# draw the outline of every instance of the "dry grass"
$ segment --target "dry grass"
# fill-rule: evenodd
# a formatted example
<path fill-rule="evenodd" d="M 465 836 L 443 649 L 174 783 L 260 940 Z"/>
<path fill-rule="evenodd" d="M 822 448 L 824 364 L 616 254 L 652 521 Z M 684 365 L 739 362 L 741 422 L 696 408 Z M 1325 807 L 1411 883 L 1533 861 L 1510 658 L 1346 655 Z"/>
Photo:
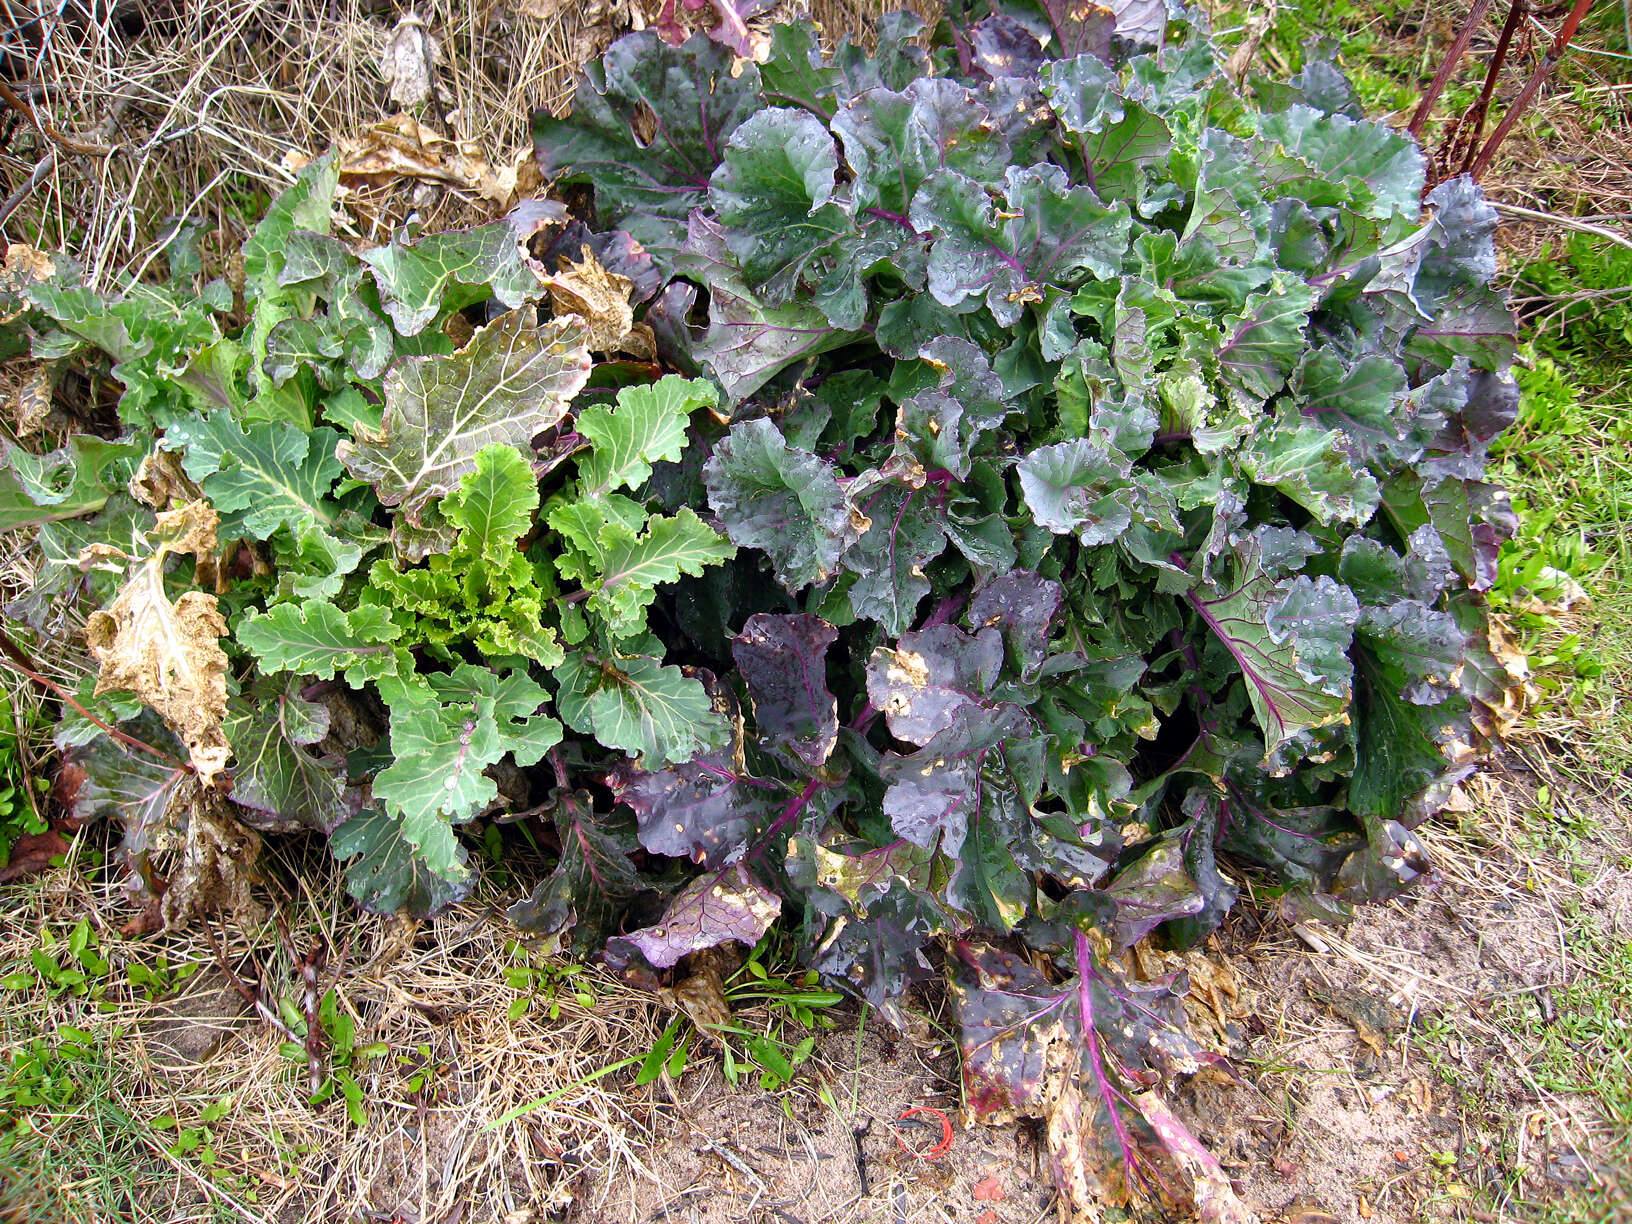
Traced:
<path fill-rule="evenodd" d="M 291 181 L 290 158 L 319 154 L 337 138 L 378 121 L 389 112 L 377 61 L 397 18 L 392 6 L 353 0 L 221 0 L 112 6 L 112 15 L 77 19 L 78 4 L 30 0 L 42 17 L 9 42 L 11 78 L 39 86 L 39 113 L 64 133 L 94 133 L 114 148 L 106 157 L 68 152 L 25 125 L 15 125 L 0 161 L 9 190 L 23 181 L 43 157 L 51 160 L 44 179 L 7 225 L 10 236 L 76 253 L 98 283 L 140 266 L 178 218 L 201 218 L 215 237 L 218 256 L 237 248 L 245 221 L 258 215 L 257 202 Z M 531 17 L 500 0 L 437 0 L 420 11 L 443 41 L 442 68 L 427 119 L 447 135 L 475 142 L 495 165 L 514 163 L 528 145 L 528 115 L 535 105 L 559 107 L 568 99 L 577 61 L 605 46 L 613 30 L 584 20 L 585 6 L 564 4 L 548 18 Z M 427 224 L 457 223 L 476 202 L 450 194 L 427 210 Z"/>
<path fill-rule="evenodd" d="M 29 95 L 43 123 L 91 152 L 75 152 L 12 112 L 0 128 L 0 199 L 18 195 L 17 211 L 4 221 L 5 237 L 74 254 L 98 285 L 142 269 L 181 219 L 204 221 L 206 255 L 224 270 L 265 200 L 293 179 L 293 164 L 386 117 L 392 110 L 378 60 L 400 16 L 414 7 L 377 0 L 176 0 L 86 6 L 78 0 L 0 0 L 9 19 L 0 50 L 0 76 Z M 416 115 L 444 136 L 467 143 L 493 168 L 513 167 L 530 155 L 529 117 L 535 108 L 565 109 L 580 65 L 625 31 L 646 25 L 660 0 L 429 0 L 416 10 L 442 44 L 435 96 Z M 470 191 L 397 191 L 372 202 L 373 242 L 414 210 L 427 227 L 442 228 L 488 218 L 494 207 Z M 782 7 L 811 15 L 829 35 L 865 31 L 887 5 L 877 0 L 816 0 Z"/>
<path fill-rule="evenodd" d="M 523 994 L 505 983 L 504 970 L 527 961 L 491 894 L 456 907 L 420 928 L 358 914 L 323 863 L 271 864 L 276 876 L 297 865 L 301 897 L 284 902 L 299 953 L 316 938 L 351 954 L 334 978 L 342 1010 L 356 1021 L 356 1044 L 383 1043 L 390 1051 L 358 1071 L 369 1123 L 356 1127 L 338 1099 L 316 1108 L 305 1102 L 304 1065 L 280 1054 L 281 1034 L 242 1008 L 202 931 L 129 942 L 113 934 L 127 910 L 115 884 L 96 884 L 97 871 L 61 870 L 8 895 L 8 921 L 0 938 L 0 966 L 26 966 L 47 927 L 61 937 L 83 916 L 101 932 L 100 953 L 110 964 L 87 997 L 10 994 L 3 1029 L 9 1051 L 50 1025 L 79 1027 L 116 1060 L 114 1071 L 94 1083 L 97 1099 L 34 1115 L 47 1151 L 70 1163 L 88 1152 L 86 1109 L 112 1106 L 131 1121 L 106 1147 L 132 1177 L 110 1191 L 92 1167 L 61 1179 L 61 1208 L 73 1219 L 165 1222 L 228 1218 L 249 1221 L 385 1218 L 445 1219 L 461 1203 L 474 1219 L 536 1219 L 587 1194 L 587 1211 L 621 1179 L 644 1174 L 638 1148 L 649 1137 L 650 1105 L 644 1094 L 596 1075 L 619 1056 L 649 1048 L 662 1025 L 649 999 L 592 970 L 577 976 L 574 988 L 594 995 L 589 1007 L 562 992 L 556 1021 L 541 1001 L 512 1021 L 507 1010 Z M 245 978 L 264 968 L 270 999 L 293 990 L 289 952 L 269 925 L 231 931 L 225 957 Z M 211 1128 L 216 1165 L 168 1151 L 178 1132 L 152 1125 L 167 1115 L 186 1128 L 225 1094 L 232 1106 Z M 162 954 L 170 965 L 199 967 L 181 988 L 150 1003 L 128 980 L 132 963 L 153 968 Z M 512 1110 L 548 1098 L 540 1109 L 487 1129 Z M 212 1032 L 225 1037 L 213 1051 L 197 1048 Z M 422 1091 L 413 1091 L 412 1077 L 429 1069 Z M 594 1187 L 579 1181 L 585 1170 L 596 1172 Z"/>

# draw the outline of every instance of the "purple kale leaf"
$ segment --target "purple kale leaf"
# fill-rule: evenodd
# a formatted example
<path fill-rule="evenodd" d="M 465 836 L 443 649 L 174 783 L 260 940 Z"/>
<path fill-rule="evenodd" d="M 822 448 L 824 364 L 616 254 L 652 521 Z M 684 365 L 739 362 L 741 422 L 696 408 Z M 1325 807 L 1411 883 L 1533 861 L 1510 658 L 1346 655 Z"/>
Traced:
<path fill-rule="evenodd" d="M 607 940 L 608 963 L 627 963 L 637 951 L 653 968 L 670 968 L 691 953 L 733 941 L 753 947 L 781 914 L 782 902 L 777 895 L 753 878 L 742 863 L 697 877 L 672 899 L 659 923 Z"/>
<path fill-rule="evenodd" d="M 771 751 L 786 749 L 809 770 L 819 769 L 832 754 L 838 737 L 838 701 L 827 687 L 826 654 L 838 637 L 838 630 L 820 618 L 809 614 L 757 614 L 750 616 L 732 644 L 732 654 L 749 693 L 756 728 L 763 745 Z"/>

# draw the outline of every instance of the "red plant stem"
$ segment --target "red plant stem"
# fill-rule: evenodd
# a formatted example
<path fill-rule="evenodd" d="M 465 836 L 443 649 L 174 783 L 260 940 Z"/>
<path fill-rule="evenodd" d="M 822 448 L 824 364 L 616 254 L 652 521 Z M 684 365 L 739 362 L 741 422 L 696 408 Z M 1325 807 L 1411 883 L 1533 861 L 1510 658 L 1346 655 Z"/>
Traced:
<path fill-rule="evenodd" d="M 1467 19 L 1455 37 L 1442 64 L 1431 82 L 1409 124 L 1407 129 L 1412 136 L 1420 137 L 1421 131 L 1456 67 L 1482 22 L 1492 0 L 1475 0 Z"/>
<path fill-rule="evenodd" d="M 828 785 L 815 775 L 807 780 L 801 792 L 789 800 L 777 817 L 744 855 L 743 859 L 749 858 L 763 850 L 777 834 L 794 822 L 816 792 Z M 722 877 L 730 865 L 718 874 Z"/>
<path fill-rule="evenodd" d="M 1494 52 L 1479 97 L 1465 122 L 1468 126 L 1457 138 L 1466 146 L 1461 172 L 1469 173 L 1481 137 L 1499 76 L 1505 64 L 1512 40 L 1524 17 L 1530 10 L 1529 0 L 1513 0 Z"/>
<path fill-rule="evenodd" d="M 1468 170 L 1476 181 L 1489 167 L 1499 148 L 1547 80 L 1592 5 L 1593 0 L 1576 0 L 1544 58 L 1506 112 L 1501 122 L 1486 142 Z"/>
<path fill-rule="evenodd" d="M 4 631 L 0 629 L 0 649 L 20 671 L 38 686 L 74 709 L 117 741 L 154 756 L 176 768 L 193 771 L 191 763 L 181 761 L 163 750 L 125 733 L 107 723 L 84 707 L 62 686 L 36 670 L 30 658 Z"/>

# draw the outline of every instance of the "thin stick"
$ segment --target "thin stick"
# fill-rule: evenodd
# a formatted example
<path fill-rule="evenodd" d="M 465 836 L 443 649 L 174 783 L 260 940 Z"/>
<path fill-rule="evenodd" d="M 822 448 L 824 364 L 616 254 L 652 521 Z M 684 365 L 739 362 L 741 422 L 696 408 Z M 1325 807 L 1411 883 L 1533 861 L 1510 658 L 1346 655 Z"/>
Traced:
<path fill-rule="evenodd" d="M 1593 0 L 1576 0 L 1544 58 L 1508 109 L 1499 125 L 1489 138 L 1470 167 L 1470 173 L 1476 180 L 1488 169 L 1498 150 L 1542 87 L 1563 55 L 1582 21 L 1592 6 Z"/>
<path fill-rule="evenodd" d="M 219 966 L 237 992 L 263 1019 L 284 1035 L 287 1040 L 300 1045 L 302 1040 L 263 999 L 259 980 L 253 987 L 246 983 L 231 967 L 220 944 L 217 940 L 213 929 L 206 921 L 205 930 Z"/>
<path fill-rule="evenodd" d="M 50 173 L 55 161 L 56 148 L 53 144 L 36 164 L 28 177 L 20 187 L 0 205 L 0 227 L 4 224 L 16 210 Z"/>
<path fill-rule="evenodd" d="M 85 156 L 106 157 L 112 154 L 118 146 L 109 144 L 84 142 L 65 135 L 41 117 L 32 104 L 4 82 L 0 80 L 0 100 L 29 119 L 40 132 L 66 151 Z"/>
<path fill-rule="evenodd" d="M 1632 240 L 1606 227 L 1575 218 L 1548 213 L 1499 201 L 1492 201 L 1493 206 L 1499 211 L 1529 220 L 1556 225 L 1563 228 L 1599 237 L 1632 251 Z"/>
<path fill-rule="evenodd" d="M 1463 154 L 1462 172 L 1468 173 L 1482 135 L 1499 77 L 1505 64 L 1512 40 L 1529 9 L 1529 0 L 1513 0 L 1491 59 L 1479 97 L 1471 111 L 1463 118 L 1463 130 L 1456 134 L 1456 146 L 1448 151 L 1444 164 L 1447 170 L 1459 152 Z"/>
<path fill-rule="evenodd" d="M 1456 67 L 1482 22 L 1492 0 L 1475 0 L 1466 21 L 1458 32 L 1439 69 L 1431 82 L 1409 124 L 1407 129 L 1412 136 L 1420 137 L 1421 131 Z"/>

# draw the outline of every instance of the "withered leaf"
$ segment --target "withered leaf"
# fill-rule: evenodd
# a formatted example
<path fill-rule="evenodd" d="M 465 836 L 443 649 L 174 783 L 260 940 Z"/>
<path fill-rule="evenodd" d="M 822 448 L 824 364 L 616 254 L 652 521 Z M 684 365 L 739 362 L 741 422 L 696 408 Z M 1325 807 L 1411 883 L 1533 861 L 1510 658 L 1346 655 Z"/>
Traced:
<path fill-rule="evenodd" d="M 35 364 L 23 373 L 11 398 L 10 413 L 17 438 L 22 438 L 37 433 L 44 425 L 51 411 L 52 388 L 51 365 L 41 362 Z"/>
<path fill-rule="evenodd" d="M 226 656 L 218 640 L 228 632 L 215 595 L 193 589 L 171 602 L 164 588 L 165 561 L 174 552 L 210 558 L 216 549 L 216 513 L 201 499 L 159 514 L 151 535 L 156 547 L 152 555 L 135 563 L 123 588 L 108 609 L 91 614 L 85 631 L 90 650 L 99 665 L 95 694 L 121 690 L 135 693 L 181 737 L 202 782 L 209 783 L 225 768 L 232 751 L 221 726 L 226 716 Z"/>
<path fill-rule="evenodd" d="M 231 817 L 223 799 L 208 792 L 201 792 L 190 813 L 173 868 L 160 906 L 166 929 L 179 929 L 195 918 L 218 912 L 235 914 L 250 922 L 259 921 L 265 912 L 251 894 L 252 871 L 260 850 L 260 836 Z"/>
<path fill-rule="evenodd" d="M 29 286 L 50 280 L 57 273 L 53 256 L 24 243 L 14 242 L 8 246 L 4 261 L 0 266 L 0 325 L 20 316 L 27 307 L 23 299 L 23 291 Z"/>
<path fill-rule="evenodd" d="M 632 296 L 634 285 L 630 278 L 606 269 L 592 252 L 585 250 L 583 262 L 564 261 L 561 271 L 545 278 L 556 315 L 580 315 L 588 324 L 587 348 L 595 352 L 610 353 L 618 351 L 633 328 Z"/>
<path fill-rule="evenodd" d="M 725 994 L 720 968 L 705 952 L 694 955 L 689 976 L 673 987 L 662 987 L 658 992 L 659 1003 L 684 1013 L 700 1031 L 726 1027 L 731 1021 L 730 1006 Z"/>
<path fill-rule="evenodd" d="M 475 192 L 501 206 L 507 203 L 517 190 L 517 171 L 513 168 L 494 170 L 476 143 L 451 140 L 409 114 L 401 113 L 339 139 L 336 166 L 341 182 L 348 187 L 395 187 L 407 178 Z"/>
<path fill-rule="evenodd" d="M 140 503 L 154 509 L 163 510 L 175 504 L 193 501 L 199 497 L 200 488 L 182 471 L 180 452 L 155 450 L 143 458 L 128 486 L 128 492 Z"/>
<path fill-rule="evenodd" d="M 432 98 L 435 92 L 434 74 L 440 55 L 440 42 L 417 12 L 410 10 L 397 23 L 380 54 L 379 71 L 387 86 L 390 101 L 403 108 L 412 108 L 423 104 Z"/>

